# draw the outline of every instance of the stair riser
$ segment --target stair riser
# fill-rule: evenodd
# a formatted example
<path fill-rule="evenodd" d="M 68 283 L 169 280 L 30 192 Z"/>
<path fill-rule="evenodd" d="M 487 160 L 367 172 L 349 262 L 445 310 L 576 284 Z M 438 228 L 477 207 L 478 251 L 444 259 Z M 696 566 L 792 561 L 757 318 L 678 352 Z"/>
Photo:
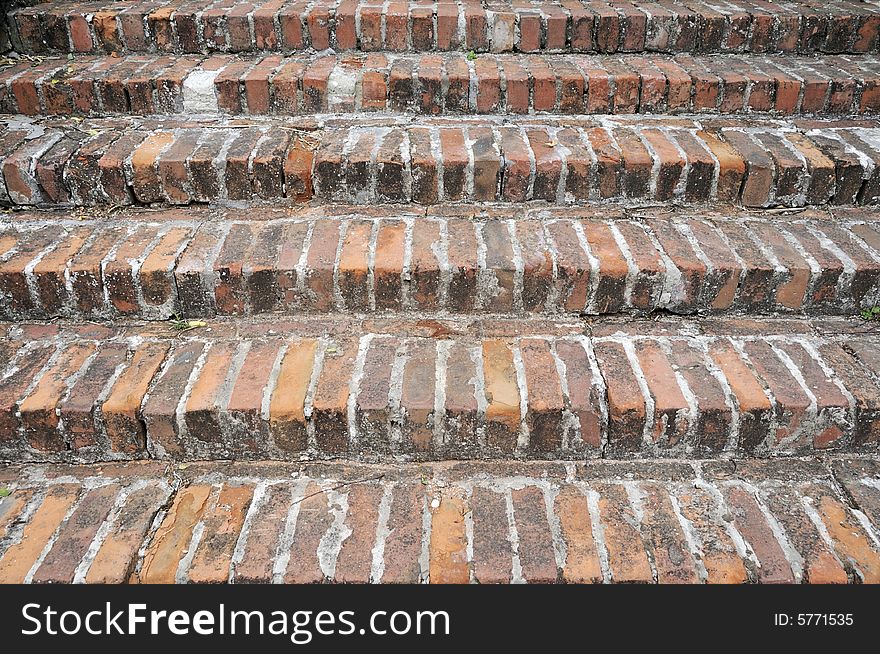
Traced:
<path fill-rule="evenodd" d="M 175 219 L 147 222 L 156 213 L 121 222 L 17 221 L 0 232 L 0 319 L 23 320 L 57 317 L 110 320 L 122 317 L 161 320 L 176 314 L 188 317 L 342 312 L 366 314 L 412 311 L 435 315 L 511 314 L 545 316 L 665 311 L 683 314 L 797 312 L 852 315 L 862 308 L 880 304 L 880 223 L 854 220 L 831 223 L 823 220 L 654 218 L 639 221 L 611 215 L 610 220 L 557 218 L 531 219 L 412 218 L 308 218 L 241 222 L 232 211 L 226 220 L 200 221 Z"/>
<path fill-rule="evenodd" d="M 470 62 L 463 53 L 438 56 L 352 55 L 243 58 L 231 56 L 134 56 L 121 59 L 87 56 L 48 59 L 37 65 L 27 61 L 0 71 L 0 112 L 34 115 L 79 115 L 207 113 L 216 112 L 233 115 L 310 115 L 323 112 L 343 113 L 388 111 L 429 114 L 522 114 L 546 112 L 564 114 L 678 114 L 694 112 L 851 115 L 875 113 L 880 107 L 880 61 L 876 56 L 807 58 L 748 56 L 722 58 L 609 56 L 601 57 L 574 56 L 482 55 Z"/>
<path fill-rule="evenodd" d="M 783 336 L 687 336 L 670 329 L 666 336 L 641 336 L 645 327 L 594 337 L 578 336 L 576 325 L 551 327 L 555 335 L 510 337 L 497 327 L 483 339 L 455 334 L 433 339 L 418 335 L 420 322 L 408 332 L 370 332 L 354 338 L 347 324 L 274 324 L 267 337 L 265 324 L 230 339 L 224 326 L 175 338 L 130 329 L 125 336 L 114 336 L 106 329 L 88 326 L 51 335 L 53 328 L 25 327 L 0 344 L 14 373 L 0 381 L 1 457 L 16 460 L 94 460 L 151 456 L 188 459 L 350 457 L 369 460 L 390 456 L 424 460 L 452 458 L 540 458 L 712 456 L 724 452 L 758 455 L 875 448 L 880 437 L 880 363 L 876 336 L 818 337 L 806 333 Z"/>
<path fill-rule="evenodd" d="M 357 204 L 410 203 L 424 205 L 457 201 L 516 202 L 539 200 L 557 204 L 579 204 L 601 201 L 704 203 L 713 201 L 738 202 L 750 207 L 875 203 L 880 196 L 880 131 L 872 122 L 847 127 L 834 123 L 741 126 L 735 123 L 670 119 L 638 124 L 612 119 L 566 122 L 563 118 L 516 125 L 439 121 L 416 127 L 378 125 L 332 127 L 305 134 L 271 123 L 240 126 L 193 127 L 185 122 L 158 127 L 98 121 L 92 130 L 33 127 L 10 120 L 0 142 L 4 185 L 0 186 L 0 202 L 20 206 L 222 203 L 260 199 L 316 199 Z"/>
<path fill-rule="evenodd" d="M 104 10 L 48 3 L 12 13 L 13 43 L 23 52 L 135 52 L 152 51 L 186 53 L 211 52 L 291 51 L 307 49 L 419 51 L 454 50 L 535 52 L 540 50 L 614 53 L 619 51 L 698 52 L 876 52 L 880 27 L 874 7 L 842 2 L 790 6 L 725 3 L 726 9 L 694 8 L 667 3 L 659 10 L 639 11 L 639 3 L 578 3 L 573 7 L 521 8 L 502 3 L 487 10 L 482 3 L 439 2 L 436 6 L 409 3 L 382 4 L 321 2 L 279 6 L 271 1 L 211 8 L 212 0 L 177 8 L 174 4 L 138 4 L 121 10 L 108 3 Z"/>
<path fill-rule="evenodd" d="M 2 16 L 0 19 L 0 52 L 7 52 L 12 46 L 9 36 L 9 30 L 6 17 Z"/>

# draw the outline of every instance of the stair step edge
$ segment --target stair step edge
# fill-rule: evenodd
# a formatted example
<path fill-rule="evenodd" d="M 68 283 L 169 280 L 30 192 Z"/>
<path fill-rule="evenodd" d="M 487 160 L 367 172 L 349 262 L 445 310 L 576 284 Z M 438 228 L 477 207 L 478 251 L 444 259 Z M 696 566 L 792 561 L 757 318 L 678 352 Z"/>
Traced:
<path fill-rule="evenodd" d="M 348 457 L 368 461 L 390 456 L 405 460 L 496 458 L 553 459 L 791 455 L 823 451 L 875 451 L 880 440 L 880 352 L 877 332 L 860 323 L 830 322 L 837 329 L 823 334 L 807 321 L 608 322 L 589 329 L 582 323 L 489 320 L 481 322 L 361 321 L 344 319 L 220 323 L 180 332 L 165 326 L 14 325 L 0 343 L 6 366 L 0 381 L 0 458 L 21 461 L 86 461 L 120 459 L 284 459 Z"/>

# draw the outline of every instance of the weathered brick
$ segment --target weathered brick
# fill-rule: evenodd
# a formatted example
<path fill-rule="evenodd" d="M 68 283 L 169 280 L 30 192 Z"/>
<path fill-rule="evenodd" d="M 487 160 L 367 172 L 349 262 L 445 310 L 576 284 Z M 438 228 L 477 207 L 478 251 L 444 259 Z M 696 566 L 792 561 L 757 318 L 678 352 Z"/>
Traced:
<path fill-rule="evenodd" d="M 753 494 L 740 487 L 729 485 L 722 488 L 726 503 L 733 517 L 733 521 L 737 529 L 748 542 L 759 563 L 758 576 L 761 583 L 794 583 L 795 581 L 790 565 L 784 552 Z"/>
<path fill-rule="evenodd" d="M 814 584 L 834 583 L 839 584 L 847 583 L 847 574 L 835 554 L 820 535 L 816 526 L 805 511 L 804 498 L 796 489 L 775 485 L 760 494 L 769 509 L 785 531 L 786 536 L 804 560 L 803 569 L 804 581 Z"/>
<path fill-rule="evenodd" d="M 51 366 L 47 369 L 31 392 L 19 405 L 20 418 L 25 438 L 33 449 L 48 452 L 63 451 L 64 445 L 62 436 L 57 430 L 59 418 L 58 407 L 66 391 L 70 379 L 77 374 L 96 349 L 90 344 L 74 344 L 62 351 Z"/>
<path fill-rule="evenodd" d="M 730 342 L 718 341 L 710 346 L 709 353 L 722 372 L 736 400 L 739 413 L 738 432 L 738 446 L 748 452 L 763 441 L 771 416 L 771 404 L 758 380 Z"/>
<path fill-rule="evenodd" d="M 511 495 L 519 543 L 518 552 L 524 579 L 531 583 L 554 583 L 557 579 L 557 567 L 552 537 L 543 490 L 532 485 L 524 488 L 512 490 Z"/>
<path fill-rule="evenodd" d="M 325 574 L 318 557 L 318 548 L 325 533 L 331 526 L 333 518 L 330 508 L 330 501 L 328 496 L 318 484 L 311 482 L 304 488 L 304 494 L 294 499 L 299 505 L 289 561 L 284 576 L 285 583 L 320 583 L 324 581 Z"/>
<path fill-rule="evenodd" d="M 657 342 L 645 340 L 636 342 L 635 349 L 639 363 L 654 404 L 653 429 L 653 440 L 662 446 L 673 447 L 683 441 L 688 434 L 692 418 L 689 407 L 673 370 L 665 353 Z"/>
<path fill-rule="evenodd" d="M 403 482 L 394 486 L 388 524 L 389 532 L 384 544 L 385 559 L 382 577 L 373 581 L 387 583 L 417 583 L 429 571 L 421 569 L 420 559 L 422 548 L 422 520 L 425 490 L 421 483 Z"/>
<path fill-rule="evenodd" d="M 815 485 L 811 485 L 804 489 L 806 502 L 811 506 L 821 520 L 831 539 L 838 557 L 849 564 L 863 583 L 876 583 L 880 576 L 880 556 L 875 543 L 851 514 L 843 503 L 836 498 L 827 490 Z"/>
<path fill-rule="evenodd" d="M 22 353 L 16 361 L 16 372 L 0 380 L 0 443 L 6 443 L 16 440 L 18 435 L 19 421 L 17 416 L 18 410 L 18 404 L 32 382 L 40 376 L 44 367 L 48 362 L 53 353 L 54 347 L 42 345 Z"/>
<path fill-rule="evenodd" d="M 622 485 L 603 484 L 595 486 L 595 490 L 599 493 L 598 508 L 602 523 L 612 580 L 619 583 L 652 583 L 653 575 L 638 524 L 638 520 L 627 496 L 626 489 Z"/>
<path fill-rule="evenodd" d="M 698 544 L 704 544 L 699 556 L 706 572 L 706 583 L 745 583 L 748 578 L 747 571 L 724 524 L 731 519 L 720 515 L 721 510 L 709 490 L 702 486 L 697 486 L 690 488 L 680 488 L 676 494 L 683 515 L 688 521 L 698 539 Z"/>
<path fill-rule="evenodd" d="M 373 559 L 372 553 L 377 531 L 376 525 L 379 519 L 379 507 L 383 494 L 383 486 L 375 484 L 358 484 L 351 487 L 347 495 L 348 507 L 346 522 L 352 533 L 343 541 L 336 562 L 334 580 L 341 583 L 369 583 L 371 579 Z"/>
<path fill-rule="evenodd" d="M 160 367 L 168 350 L 168 343 L 146 343 L 135 351 L 127 367 L 117 379 L 110 394 L 101 406 L 101 412 L 112 450 L 127 453 L 145 449 L 146 444 L 146 436 L 140 412 L 141 404 L 153 377 Z"/>
<path fill-rule="evenodd" d="M 473 538 L 473 573 L 475 581 L 482 584 L 501 583 L 510 583 L 512 576 L 512 552 L 510 546 L 508 513 L 505 496 L 501 493 L 477 486 L 473 490 L 470 496 L 471 513 L 474 527 Z"/>
<path fill-rule="evenodd" d="M 80 496 L 81 490 L 76 484 L 60 484 L 50 488 L 38 508 L 24 528 L 19 541 L 10 545 L 5 551 L 0 562 L 0 583 L 10 584 L 24 582 L 29 572 L 39 558 L 42 552 Z"/>
<path fill-rule="evenodd" d="M 178 492 L 171 507 L 160 525 L 144 555 L 141 567 L 136 576 L 139 583 L 174 583 L 177 578 L 180 560 L 188 550 L 193 531 L 208 510 L 211 497 L 215 492 L 212 486 L 197 485 L 187 487 Z"/>
<path fill-rule="evenodd" d="M 535 452 L 550 452 L 558 450 L 562 444 L 564 412 L 564 400 L 554 358 L 548 341 L 536 339 L 521 340 L 520 348 L 525 375 L 529 409 L 526 417 L 530 438 L 530 445 Z"/>
<path fill-rule="evenodd" d="M 520 390 L 516 381 L 517 375 L 514 363 L 514 355 L 509 345 L 499 340 L 486 340 L 482 346 L 483 372 L 487 402 L 486 414 L 487 428 L 487 439 L 489 446 L 511 454 L 515 449 L 520 428 Z"/>
<path fill-rule="evenodd" d="M 120 489 L 117 484 L 110 484 L 88 491 L 59 531 L 55 542 L 37 569 L 33 577 L 34 583 L 72 583 L 79 565 L 86 554 L 94 538 L 113 507 Z"/>
<path fill-rule="evenodd" d="M 407 450 L 411 449 L 417 452 L 424 452 L 432 449 L 433 426 L 438 417 L 434 415 L 436 351 L 434 341 L 410 341 L 407 347 L 407 359 L 403 373 L 402 388 L 400 400 L 403 446 Z"/>
<path fill-rule="evenodd" d="M 226 583 L 230 576 L 231 560 L 253 493 L 253 488 L 248 486 L 233 486 L 226 484 L 218 493 L 214 504 L 203 513 L 201 522 L 203 529 L 199 545 L 188 571 L 189 581 L 193 583 Z"/>
<path fill-rule="evenodd" d="M 465 514 L 468 509 L 466 500 L 459 489 L 451 488 L 442 493 L 439 506 L 432 512 L 431 533 L 429 548 L 429 574 L 432 583 L 446 583 L 461 584 L 468 583 L 470 574 L 465 529 Z"/>
<path fill-rule="evenodd" d="M 672 500 L 664 487 L 658 484 L 641 485 L 636 489 L 643 516 L 641 525 L 643 537 L 651 551 L 658 583 L 698 583 L 699 579 L 694 560 L 672 504 Z"/>
<path fill-rule="evenodd" d="M 641 446 L 646 416 L 645 401 L 623 346 L 613 342 L 596 343 L 595 352 L 606 384 L 609 416 L 608 435 L 608 447 L 612 450 L 621 452 L 638 450 Z"/>
<path fill-rule="evenodd" d="M 254 512 L 245 537 L 244 554 L 240 561 L 232 561 L 232 576 L 236 583 L 269 583 L 273 581 L 274 573 L 274 561 L 288 515 L 292 498 L 292 492 L 289 484 L 270 484 L 265 490 L 260 500 L 257 499 L 257 492 L 254 493 L 253 505 L 250 510 Z"/>
<path fill-rule="evenodd" d="M 561 534 L 566 546 L 566 559 L 562 571 L 562 578 L 569 583 L 602 583 L 603 577 L 597 548 L 594 538 L 592 521 L 586 497 L 577 487 L 568 484 L 561 487 L 554 501 L 554 511 L 559 520 Z"/>
<path fill-rule="evenodd" d="M 324 350 L 323 364 L 314 393 L 311 419 L 314 424 L 318 447 L 323 451 L 340 454 L 348 450 L 347 408 L 349 393 L 349 384 L 357 351 L 357 341 L 347 339 L 331 341 Z"/>
<path fill-rule="evenodd" d="M 215 444 L 222 443 L 219 411 L 225 399 L 222 395 L 225 383 L 237 348 L 235 344 L 221 341 L 212 345 L 204 356 L 204 361 L 196 379 L 192 385 L 184 411 L 184 421 L 190 435 L 199 441 L 205 441 Z"/>
<path fill-rule="evenodd" d="M 252 343 L 238 373 L 231 391 L 224 416 L 226 428 L 233 451 L 246 454 L 265 450 L 268 431 L 262 417 L 262 402 L 274 365 L 279 353 L 281 345 L 277 338 L 265 341 L 256 341 Z"/>

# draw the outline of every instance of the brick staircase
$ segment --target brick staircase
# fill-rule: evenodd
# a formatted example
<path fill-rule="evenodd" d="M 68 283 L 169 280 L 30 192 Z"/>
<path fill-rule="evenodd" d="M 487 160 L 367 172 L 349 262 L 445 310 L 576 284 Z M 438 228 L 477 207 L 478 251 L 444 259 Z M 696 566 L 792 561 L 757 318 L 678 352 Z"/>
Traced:
<path fill-rule="evenodd" d="M 880 332 L 861 316 L 880 302 L 880 5 L 875 2 L 617 1 L 138 0 L 62 1 L 10 7 L 0 27 L 0 245 L 0 459 L 11 465 L 0 477 L 16 492 L 0 501 L 0 581 L 420 581 L 880 581 L 880 462 Z M 748 479 L 727 480 L 729 459 L 768 459 Z M 239 545 L 209 544 L 225 510 L 239 535 Z M 294 533 L 299 500 L 318 505 L 303 534 Z M 374 548 L 371 563 L 346 551 Z M 332 525 L 349 527 L 350 545 Z M 140 497 L 128 518 L 120 507 Z M 185 480 L 175 471 L 200 466 Z"/>

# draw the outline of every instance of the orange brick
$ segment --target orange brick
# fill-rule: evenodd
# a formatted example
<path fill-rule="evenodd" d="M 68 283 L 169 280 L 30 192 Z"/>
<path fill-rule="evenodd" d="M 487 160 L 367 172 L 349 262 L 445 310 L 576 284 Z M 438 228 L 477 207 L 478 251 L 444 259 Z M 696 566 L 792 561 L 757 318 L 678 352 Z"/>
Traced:
<path fill-rule="evenodd" d="M 199 485 L 182 488 L 176 496 L 173 504 L 159 528 L 144 556 L 143 563 L 136 580 L 142 583 L 175 583 L 179 562 L 189 548 L 194 528 L 202 518 L 214 489 L 210 486 Z"/>
<path fill-rule="evenodd" d="M 140 407 L 152 379 L 161 366 L 170 346 L 166 343 L 147 343 L 136 350 L 126 369 L 117 380 L 109 396 L 102 406 L 102 412 L 113 451 L 131 453 L 142 450 L 146 447 L 144 427 L 139 417 Z"/>
<path fill-rule="evenodd" d="M 880 583 L 880 553 L 872 544 L 871 540 L 844 505 L 824 490 L 814 486 L 806 490 L 833 541 L 839 557 L 850 562 L 856 570 L 864 583 L 873 584 Z"/>
<path fill-rule="evenodd" d="M 244 522 L 253 494 L 253 486 L 233 486 L 225 485 L 219 494 L 215 504 L 204 513 L 203 520 L 204 530 L 199 546 L 189 571 L 189 580 L 193 583 L 225 583 L 229 578 L 232 555 Z"/>
<path fill-rule="evenodd" d="M 157 483 L 133 492 L 127 497 L 124 505 L 115 520 L 112 528 L 103 541 L 85 577 L 86 583 L 113 584 L 120 584 L 128 581 L 144 537 L 152 522 L 154 515 L 168 495 Z"/>
<path fill-rule="evenodd" d="M 466 502 L 461 492 L 457 489 L 449 489 L 442 494 L 440 506 L 433 510 L 429 555 L 430 553 L 430 583 L 447 584 L 464 584 L 469 582 L 469 569 L 467 557 L 467 542 L 464 517 L 467 510 Z"/>
<path fill-rule="evenodd" d="M 487 440 L 490 446 L 497 448 L 506 453 L 512 453 L 516 446 L 521 417 L 520 406 L 520 395 L 512 350 L 503 340 L 486 340 L 482 346 L 485 389 L 488 405 L 486 410 L 487 430 Z"/>
<path fill-rule="evenodd" d="M 692 525 L 702 543 L 702 562 L 706 570 L 708 583 L 745 583 L 748 579 L 747 571 L 730 538 L 717 516 L 720 509 L 710 493 L 701 488 L 688 488 L 678 494 L 682 513 Z"/>
<path fill-rule="evenodd" d="M 72 484 L 64 484 L 51 487 L 42 503 L 25 527 L 20 540 L 8 548 L 0 560 L 0 584 L 22 583 L 46 546 L 79 496 L 80 487 Z"/>
<path fill-rule="evenodd" d="M 270 404 L 269 416 L 271 433 L 277 446 L 286 451 L 301 451 L 307 446 L 306 419 L 304 412 L 304 404 L 312 374 L 313 365 L 317 344 L 315 340 L 291 341 L 285 353 Z"/>
<path fill-rule="evenodd" d="M 566 544 L 566 558 L 562 573 L 564 580 L 568 583 L 602 583 L 603 577 L 597 550 L 594 540 L 592 523 L 586 498 L 581 491 L 570 485 L 564 485 L 555 498 L 554 509 L 560 523 L 561 534 Z"/>
<path fill-rule="evenodd" d="M 45 373 L 31 393 L 20 405 L 21 420 L 25 431 L 25 435 L 32 447 L 44 451 L 61 451 L 64 446 L 61 435 L 57 432 L 58 420 L 57 410 L 67 388 L 67 380 L 81 369 L 87 358 L 96 350 L 93 344 L 74 344 L 63 351 L 50 370 Z"/>
<path fill-rule="evenodd" d="M 613 581 L 621 583 L 652 583 L 653 575 L 639 530 L 632 525 L 637 523 L 636 517 L 623 486 L 607 484 L 594 487 L 599 494 L 598 505 L 604 532 L 604 536 Z"/>
<path fill-rule="evenodd" d="M 133 153 L 130 160 L 133 173 L 133 188 L 138 200 L 145 203 L 164 201 L 161 182 L 158 175 L 157 161 L 164 149 L 174 141 L 174 135 L 168 132 L 156 132 L 148 137 Z"/>

